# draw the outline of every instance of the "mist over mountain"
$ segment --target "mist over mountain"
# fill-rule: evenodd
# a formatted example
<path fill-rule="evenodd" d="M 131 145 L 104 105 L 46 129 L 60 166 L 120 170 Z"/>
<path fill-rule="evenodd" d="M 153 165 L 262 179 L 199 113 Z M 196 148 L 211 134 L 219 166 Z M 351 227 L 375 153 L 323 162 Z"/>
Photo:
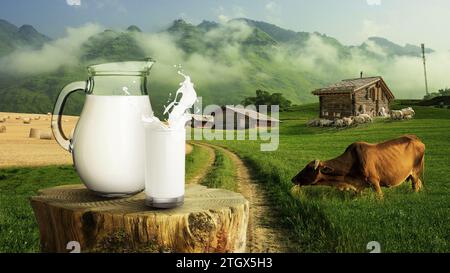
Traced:
<path fill-rule="evenodd" d="M 25 47 L 35 49 L 42 47 L 45 43 L 50 41 L 51 39 L 44 35 L 38 32 L 33 26 L 29 25 L 25 25 L 18 27 L 12 24 L 5 20 L 0 20 L 0 57 L 7 54 L 12 52 L 16 49 L 21 47 Z"/>
<path fill-rule="evenodd" d="M 382 75 L 398 98 L 423 97 L 422 69 L 419 46 L 409 45 L 401 46 L 381 37 L 372 37 L 359 46 L 346 46 L 334 38 L 324 34 L 292 31 L 267 23 L 239 17 L 223 24 L 207 21 L 194 25 L 181 19 L 177 20 L 166 30 L 156 33 L 145 33 L 137 26 L 132 25 L 125 30 L 107 29 L 97 25 L 89 24 L 79 28 L 68 28 L 66 36 L 55 40 L 51 40 L 30 26 L 17 27 L 0 19 L 0 111 L 49 112 L 61 88 L 72 81 L 87 79 L 86 66 L 93 63 L 142 59 L 149 56 L 157 61 L 150 75 L 150 95 L 155 111 L 160 111 L 168 98 L 168 94 L 176 90 L 181 79 L 174 67 L 179 65 L 192 77 L 199 95 L 203 97 L 203 104 L 239 104 L 245 97 L 252 96 L 257 89 L 282 93 L 296 104 L 318 101 L 311 94 L 312 90 L 323 85 L 346 78 L 358 77 L 361 70 L 367 76 Z M 447 82 L 446 72 L 450 70 L 450 61 L 442 61 L 446 56 L 428 49 L 430 68 L 430 79 L 436 88 L 442 88 Z M 75 97 L 68 105 L 68 113 L 78 113 L 82 106 L 82 96 Z"/>

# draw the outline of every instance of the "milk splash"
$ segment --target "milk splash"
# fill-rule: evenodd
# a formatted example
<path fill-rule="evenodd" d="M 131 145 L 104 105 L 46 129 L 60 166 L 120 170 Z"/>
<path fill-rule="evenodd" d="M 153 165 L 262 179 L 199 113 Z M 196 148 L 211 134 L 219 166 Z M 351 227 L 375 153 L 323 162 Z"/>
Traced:
<path fill-rule="evenodd" d="M 197 100 L 197 95 L 190 77 L 186 75 L 180 71 L 178 71 L 178 74 L 184 77 L 184 81 L 180 83 L 180 87 L 177 91 L 175 95 L 174 101 L 165 107 L 163 115 L 169 114 L 168 120 L 167 124 L 161 122 L 158 118 L 154 116 L 150 117 L 146 116 L 143 116 L 142 119 L 145 125 L 155 129 L 176 130 L 183 129 L 187 121 L 191 121 L 191 115 L 189 111 Z M 179 98 L 180 94 L 182 98 Z"/>

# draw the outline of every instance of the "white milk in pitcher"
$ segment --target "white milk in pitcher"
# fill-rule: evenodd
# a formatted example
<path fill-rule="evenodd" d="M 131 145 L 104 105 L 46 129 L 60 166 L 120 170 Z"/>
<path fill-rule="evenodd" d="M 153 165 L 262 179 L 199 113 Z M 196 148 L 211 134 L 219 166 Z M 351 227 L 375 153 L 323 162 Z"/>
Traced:
<path fill-rule="evenodd" d="M 148 96 L 105 96 L 87 95 L 83 112 L 75 130 L 72 143 L 73 149 L 73 158 L 79 175 L 88 188 L 101 195 L 111 197 L 129 195 L 142 191 L 145 185 L 145 157 L 144 146 L 145 132 L 141 122 L 142 115 L 149 116 L 153 114 Z"/>
<path fill-rule="evenodd" d="M 172 208 L 182 205 L 184 200 L 185 184 L 185 148 L 186 136 L 185 123 L 191 119 L 191 115 L 187 112 L 197 100 L 197 96 L 192 83 L 190 77 L 178 72 L 186 79 L 182 83 L 175 96 L 175 100 L 165 108 L 164 114 L 169 113 L 168 124 L 162 123 L 158 118 L 147 116 L 143 118 L 145 130 L 146 162 L 145 169 L 145 183 L 146 205 L 159 208 Z"/>

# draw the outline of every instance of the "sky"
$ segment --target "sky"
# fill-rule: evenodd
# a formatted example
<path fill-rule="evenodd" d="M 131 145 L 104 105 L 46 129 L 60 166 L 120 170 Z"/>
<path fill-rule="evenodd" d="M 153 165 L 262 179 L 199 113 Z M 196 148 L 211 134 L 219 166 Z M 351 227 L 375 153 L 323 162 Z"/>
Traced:
<path fill-rule="evenodd" d="M 96 23 L 108 28 L 125 28 L 133 24 L 137 25 L 145 31 L 158 31 L 167 27 L 175 19 L 182 18 L 189 22 L 197 24 L 204 20 L 223 22 L 233 18 L 243 17 L 264 21 L 297 31 L 320 32 L 336 38 L 346 45 L 359 45 L 371 36 L 381 36 L 400 44 L 415 44 L 426 43 L 428 47 L 443 51 L 450 51 L 450 36 L 447 32 L 450 25 L 450 1 L 444 0 L 252 0 L 105 0 L 0 0 L 0 18 L 5 19 L 17 25 L 30 24 L 43 33 L 53 38 L 63 37 L 66 27 L 77 27 L 90 23 Z"/>

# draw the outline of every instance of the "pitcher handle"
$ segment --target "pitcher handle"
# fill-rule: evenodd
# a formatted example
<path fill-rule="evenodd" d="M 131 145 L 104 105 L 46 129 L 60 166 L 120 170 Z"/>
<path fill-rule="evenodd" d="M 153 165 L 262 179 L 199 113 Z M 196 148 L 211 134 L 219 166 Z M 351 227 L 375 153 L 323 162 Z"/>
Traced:
<path fill-rule="evenodd" d="M 88 81 L 80 81 L 78 82 L 74 82 L 69 84 L 63 88 L 59 95 L 54 107 L 52 116 L 51 125 L 52 131 L 55 138 L 59 145 L 67 151 L 72 152 L 71 139 L 70 141 L 63 132 L 61 120 L 62 120 L 63 110 L 68 97 L 71 94 L 78 91 L 88 91 Z"/>

